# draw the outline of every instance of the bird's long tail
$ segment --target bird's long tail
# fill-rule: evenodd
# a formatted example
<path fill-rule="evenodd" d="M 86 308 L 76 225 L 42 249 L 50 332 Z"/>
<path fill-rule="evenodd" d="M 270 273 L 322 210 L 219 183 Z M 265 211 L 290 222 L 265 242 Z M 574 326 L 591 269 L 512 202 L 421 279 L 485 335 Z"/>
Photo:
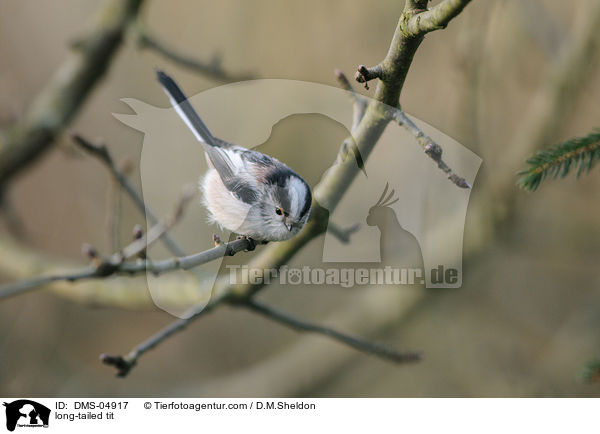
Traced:
<path fill-rule="evenodd" d="M 157 78 L 178 114 L 200 142 L 210 146 L 219 147 L 214 137 L 206 125 L 202 120 L 191 104 L 187 99 L 185 95 L 173 79 L 163 71 L 157 70 Z"/>

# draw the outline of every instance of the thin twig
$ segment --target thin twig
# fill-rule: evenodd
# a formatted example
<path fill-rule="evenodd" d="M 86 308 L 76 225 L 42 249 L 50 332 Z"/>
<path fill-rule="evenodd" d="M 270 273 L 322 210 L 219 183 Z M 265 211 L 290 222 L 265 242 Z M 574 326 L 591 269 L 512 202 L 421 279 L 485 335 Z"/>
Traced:
<path fill-rule="evenodd" d="M 134 275 L 146 272 L 150 272 L 156 275 L 177 270 L 188 270 L 195 267 L 215 260 L 225 255 L 231 256 L 240 251 L 245 250 L 251 247 L 249 239 L 244 238 L 228 243 L 222 243 L 211 249 L 191 255 L 167 259 L 159 261 L 141 260 L 135 263 L 125 262 L 126 260 L 138 255 L 144 251 L 164 233 L 177 223 L 182 216 L 185 206 L 190 200 L 192 196 L 189 191 L 185 191 L 171 216 L 163 222 L 157 223 L 145 234 L 133 241 L 121 251 L 114 254 L 104 259 L 99 258 L 95 250 L 89 245 L 84 246 L 87 256 L 94 260 L 94 265 L 70 272 L 47 276 L 41 276 L 6 284 L 0 286 L 0 300 L 15 295 L 34 289 L 55 281 L 63 281 L 74 282 L 79 280 L 95 278 L 103 278 L 117 274 Z"/>
<path fill-rule="evenodd" d="M 378 79 L 383 79 L 384 70 L 381 64 L 376 65 L 376 66 L 368 68 L 364 65 L 359 65 L 355 74 L 355 80 L 360 83 L 365 83 L 365 89 L 369 90 L 368 82 L 375 79 L 380 78 Z"/>
<path fill-rule="evenodd" d="M 199 60 L 183 54 L 166 45 L 153 36 L 148 33 L 139 23 L 137 26 L 137 40 L 139 45 L 142 49 L 146 48 L 151 49 L 168 59 L 187 68 L 219 81 L 224 82 L 234 82 L 254 79 L 255 75 L 250 73 L 232 74 L 224 70 L 222 67 L 220 58 L 216 56 L 209 62 Z"/>
<path fill-rule="evenodd" d="M 115 356 L 104 353 L 100 355 L 100 360 L 105 364 L 113 366 L 117 369 L 117 377 L 125 377 L 137 363 L 137 361 L 143 354 L 152 349 L 174 334 L 184 329 L 195 317 L 190 317 L 177 320 L 173 322 L 134 348 L 125 356 Z M 206 313 L 209 309 L 203 309 L 202 312 Z"/>
<path fill-rule="evenodd" d="M 302 320 L 280 311 L 261 302 L 252 297 L 237 305 L 245 307 L 270 319 L 301 332 L 307 332 L 325 335 L 326 336 L 351 347 L 359 351 L 398 363 L 415 362 L 421 360 L 421 354 L 417 352 L 409 352 L 403 353 L 381 345 L 357 338 L 351 336 L 327 327 L 318 325 Z"/>
<path fill-rule="evenodd" d="M 119 249 L 121 245 L 120 233 L 122 205 L 122 186 L 114 176 L 111 176 L 111 179 L 107 194 L 106 228 L 107 238 L 107 245 L 111 246 L 111 250 L 115 251 Z M 130 158 L 126 158 L 118 165 L 117 170 L 125 176 L 126 176 L 133 170 L 133 164 Z"/>
<path fill-rule="evenodd" d="M 366 110 L 368 104 L 368 100 L 364 97 L 356 92 L 353 88 L 350 82 L 344 73 L 340 69 L 336 69 L 334 72 L 338 81 L 338 82 L 343 89 L 349 92 L 351 97 L 353 101 L 353 120 L 351 130 L 352 133 L 356 128 L 362 119 Z"/>
<path fill-rule="evenodd" d="M 353 337 L 330 328 L 313 324 L 288 315 L 252 298 L 235 301 L 232 305 L 247 308 L 270 319 L 302 332 L 310 332 L 326 336 L 362 352 L 397 363 L 417 362 L 421 360 L 421 354 L 416 352 L 402 353 L 375 343 Z M 134 348 L 126 356 L 116 355 L 111 355 L 104 353 L 100 356 L 101 361 L 116 368 L 118 377 L 125 377 L 136 364 L 139 358 L 148 351 L 154 348 L 174 334 L 186 328 L 193 320 L 209 311 L 215 305 L 207 305 L 201 309 L 193 308 L 184 314 L 185 317 L 173 322 Z"/>
<path fill-rule="evenodd" d="M 191 186 L 186 186 L 183 190 L 181 197 L 177 204 L 176 208 L 170 216 L 162 222 L 155 224 L 148 232 L 138 239 L 135 240 L 123 249 L 121 253 L 124 259 L 130 259 L 146 249 L 165 234 L 169 230 L 181 219 L 185 208 L 189 203 L 196 193 L 196 189 Z"/>
<path fill-rule="evenodd" d="M 100 355 L 100 360 L 107 365 L 114 366 L 117 370 L 117 377 L 125 377 L 137 363 L 137 361 L 143 354 L 152 349 L 174 334 L 184 329 L 195 317 L 190 318 L 186 318 L 175 321 L 131 350 L 126 356 L 115 356 L 104 353 Z M 201 312 L 206 312 L 206 309 Z"/>
<path fill-rule="evenodd" d="M 121 190 L 122 188 L 116 180 L 111 179 L 106 196 L 106 209 L 105 222 L 107 245 L 112 247 L 110 249 L 114 251 L 120 248 L 120 221 L 122 204 L 121 199 Z"/>
<path fill-rule="evenodd" d="M 444 29 L 452 19 L 458 15 L 472 0 L 445 0 L 430 9 L 425 9 L 428 0 L 411 0 L 415 3 L 420 5 L 419 9 L 415 9 L 405 14 L 405 23 L 403 30 L 405 37 L 421 37 L 425 34 L 437 30 Z"/>
<path fill-rule="evenodd" d="M 251 245 L 247 238 L 241 238 L 228 243 L 223 243 L 210 249 L 190 255 L 154 261 L 148 259 L 135 262 L 123 262 L 124 253 L 117 253 L 99 261 L 96 265 L 85 267 L 81 269 L 54 275 L 42 276 L 20 280 L 16 282 L 0 285 L 0 300 L 37 288 L 56 281 L 63 281 L 74 282 L 85 279 L 104 278 L 113 275 L 123 275 L 132 276 L 148 272 L 157 276 L 169 272 L 180 270 L 189 270 L 200 265 L 213 261 L 224 256 L 232 256 L 239 252 L 247 250 Z M 133 255 L 137 254 L 139 247 L 138 240 L 131 244 L 136 247 L 128 250 Z"/>
<path fill-rule="evenodd" d="M 72 134 L 72 138 L 75 143 L 93 156 L 99 159 L 109 170 L 111 174 L 119 183 L 131 198 L 137 207 L 147 218 L 152 225 L 158 224 L 159 220 L 147 206 L 142 198 L 137 192 L 135 188 L 124 174 L 119 170 L 110 154 L 106 145 L 102 144 L 97 145 L 84 138 L 78 134 Z M 186 254 L 169 234 L 165 232 L 161 236 L 162 240 L 171 253 L 177 256 L 185 256 Z"/>
<path fill-rule="evenodd" d="M 401 126 L 410 132 L 429 157 L 436 162 L 438 167 L 446 174 L 449 180 L 459 187 L 467 189 L 472 187 L 464 178 L 454 173 L 450 167 L 443 161 L 442 157 L 443 149 L 427 135 L 400 109 L 395 109 L 390 112 L 390 116 Z"/>
<path fill-rule="evenodd" d="M 0 285 L 0 300 L 16 295 L 22 294 L 28 291 L 48 284 L 57 281 L 65 281 L 74 282 L 78 280 L 87 279 L 95 277 L 102 277 L 98 271 L 99 267 L 89 266 L 80 270 L 69 273 L 47 276 L 43 276 L 20 280 L 16 282 Z"/>
<path fill-rule="evenodd" d="M 143 230 L 141 226 L 136 224 L 133 229 L 132 232 L 132 239 L 135 240 L 141 239 L 144 235 L 144 234 Z M 138 257 L 143 260 L 147 259 L 147 249 L 144 249 L 138 253 Z"/>
<path fill-rule="evenodd" d="M 209 312 L 212 308 L 216 307 L 216 304 L 204 304 L 196 305 L 184 312 L 183 317 L 171 323 L 149 338 L 136 346 L 125 356 L 116 356 L 105 353 L 100 355 L 100 359 L 103 363 L 113 366 L 117 369 L 117 377 L 125 377 L 136 364 L 139 358 L 148 351 L 154 348 L 171 336 L 183 330 L 192 322 L 199 317 Z M 245 241 L 248 243 L 248 238 L 243 238 L 235 241 L 238 242 Z"/>

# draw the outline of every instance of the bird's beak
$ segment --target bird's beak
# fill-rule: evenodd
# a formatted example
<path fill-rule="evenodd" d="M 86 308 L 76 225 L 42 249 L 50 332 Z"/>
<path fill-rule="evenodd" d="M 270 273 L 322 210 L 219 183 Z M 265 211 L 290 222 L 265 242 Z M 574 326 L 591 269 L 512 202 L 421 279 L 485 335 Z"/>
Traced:
<path fill-rule="evenodd" d="M 284 223 L 285 227 L 289 230 L 287 231 L 292 231 L 293 225 L 293 224 L 286 219 L 285 221 L 284 219 Z"/>

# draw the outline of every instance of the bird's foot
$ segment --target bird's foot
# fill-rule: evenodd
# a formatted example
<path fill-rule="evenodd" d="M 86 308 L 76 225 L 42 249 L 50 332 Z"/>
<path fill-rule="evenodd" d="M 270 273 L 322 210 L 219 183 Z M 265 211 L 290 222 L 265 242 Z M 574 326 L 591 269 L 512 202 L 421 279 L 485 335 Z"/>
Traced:
<path fill-rule="evenodd" d="M 240 239 L 246 239 L 248 242 L 248 247 L 244 250 L 247 251 L 247 252 L 255 250 L 256 246 L 256 241 L 250 237 L 249 236 L 241 235 L 237 237 L 238 241 Z"/>

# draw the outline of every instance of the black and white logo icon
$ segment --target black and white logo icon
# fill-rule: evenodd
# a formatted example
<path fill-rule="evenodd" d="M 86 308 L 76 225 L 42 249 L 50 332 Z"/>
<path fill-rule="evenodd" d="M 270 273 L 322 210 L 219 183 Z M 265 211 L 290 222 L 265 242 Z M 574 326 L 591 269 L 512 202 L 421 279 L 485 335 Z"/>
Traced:
<path fill-rule="evenodd" d="M 50 414 L 51 410 L 45 406 L 34 401 L 25 399 L 21 399 L 8 403 L 4 403 L 6 416 L 6 428 L 10 431 L 14 431 L 16 427 L 48 427 Z"/>

